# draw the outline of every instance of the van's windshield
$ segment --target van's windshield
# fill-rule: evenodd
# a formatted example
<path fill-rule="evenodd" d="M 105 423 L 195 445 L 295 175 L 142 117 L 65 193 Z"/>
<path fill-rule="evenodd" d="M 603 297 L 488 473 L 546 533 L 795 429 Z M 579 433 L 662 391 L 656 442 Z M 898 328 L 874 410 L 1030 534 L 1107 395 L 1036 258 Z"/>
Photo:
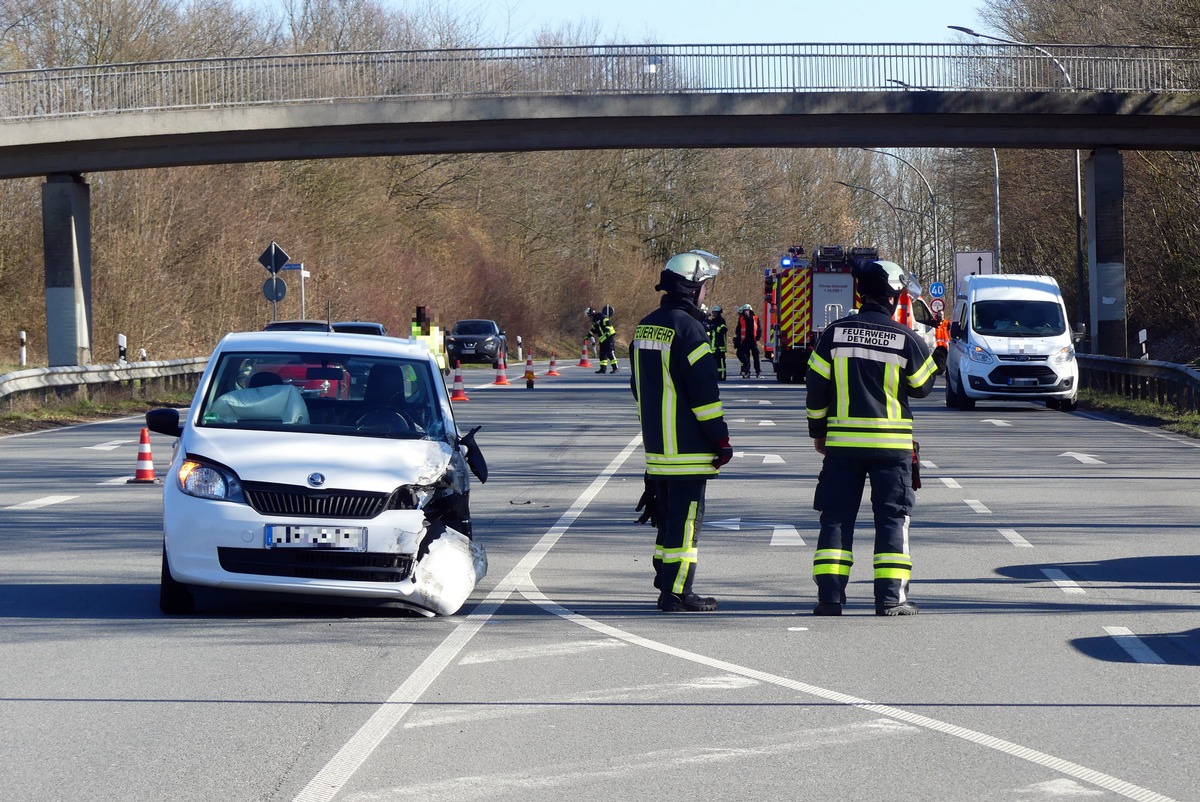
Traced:
<path fill-rule="evenodd" d="M 1061 305 L 1051 301 L 1013 300 L 976 301 L 972 307 L 972 329 L 978 333 L 987 336 L 1022 337 L 1046 337 L 1060 335 L 1066 332 L 1066 323 Z"/>

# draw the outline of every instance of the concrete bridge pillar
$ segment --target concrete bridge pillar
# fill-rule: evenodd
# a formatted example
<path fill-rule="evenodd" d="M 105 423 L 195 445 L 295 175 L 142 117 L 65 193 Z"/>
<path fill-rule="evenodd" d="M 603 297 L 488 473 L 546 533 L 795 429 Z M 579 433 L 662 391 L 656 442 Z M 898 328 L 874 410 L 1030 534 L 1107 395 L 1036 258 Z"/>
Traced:
<path fill-rule="evenodd" d="M 42 188 L 42 204 L 48 365 L 53 366 L 90 364 L 91 359 L 91 272 L 90 187 L 79 174 L 52 174 Z"/>
<path fill-rule="evenodd" d="M 1127 357 L 1127 329 L 1124 219 L 1123 154 L 1115 148 L 1105 147 L 1096 149 L 1086 160 L 1087 237 L 1088 241 L 1091 352 L 1095 354 Z"/>

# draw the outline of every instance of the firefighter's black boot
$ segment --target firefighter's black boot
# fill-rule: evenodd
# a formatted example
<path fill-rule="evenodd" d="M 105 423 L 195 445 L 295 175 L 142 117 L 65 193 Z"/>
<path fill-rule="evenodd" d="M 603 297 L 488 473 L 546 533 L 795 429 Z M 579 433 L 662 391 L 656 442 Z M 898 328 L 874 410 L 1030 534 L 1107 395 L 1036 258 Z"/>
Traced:
<path fill-rule="evenodd" d="M 813 609 L 813 614 L 817 616 L 842 616 L 842 604 L 835 602 L 818 602 Z"/>
<path fill-rule="evenodd" d="M 665 593 L 660 593 L 658 601 L 658 609 L 664 612 L 691 612 L 712 611 L 717 608 L 717 603 L 714 597 L 703 597 L 691 592 L 680 595 Z"/>
<path fill-rule="evenodd" d="M 618 365 L 614 364 L 612 367 L 611 372 L 612 373 L 614 374 L 618 372 Z"/>
<path fill-rule="evenodd" d="M 603 374 L 607 373 L 607 365 L 602 365 L 599 369 L 594 372 L 598 374 Z"/>
<path fill-rule="evenodd" d="M 896 605 L 876 605 L 876 616 L 904 616 L 917 614 L 919 609 L 917 605 L 909 600 L 903 603 Z"/>

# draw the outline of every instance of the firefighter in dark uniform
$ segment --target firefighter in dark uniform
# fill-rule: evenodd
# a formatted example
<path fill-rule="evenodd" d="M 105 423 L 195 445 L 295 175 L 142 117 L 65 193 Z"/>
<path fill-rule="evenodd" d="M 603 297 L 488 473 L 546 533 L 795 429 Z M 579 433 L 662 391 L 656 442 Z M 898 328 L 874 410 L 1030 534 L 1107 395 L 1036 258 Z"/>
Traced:
<path fill-rule="evenodd" d="M 717 363 L 718 381 L 726 381 L 726 357 L 728 326 L 723 316 L 723 311 L 721 305 L 713 305 L 708 323 L 710 341 Z"/>
<path fill-rule="evenodd" d="M 703 518 L 706 485 L 733 456 L 717 383 L 717 366 L 699 308 L 721 265 L 718 257 L 699 250 L 673 256 L 666 264 L 656 288 L 664 293 L 659 308 L 642 319 L 636 328 L 630 351 L 632 392 L 638 405 L 646 460 L 645 491 L 636 509 L 644 512 L 638 523 L 649 521 L 658 529 L 653 563 L 656 570 L 655 587 L 659 589 L 658 608 L 665 612 L 695 612 L 716 610 L 716 599 L 698 596 L 692 589 L 698 554 L 697 541 Z"/>
<path fill-rule="evenodd" d="M 875 530 L 874 565 L 874 596 L 877 616 L 916 615 L 918 607 L 907 598 L 912 565 L 909 550 L 909 520 L 915 500 L 912 478 L 913 453 L 912 416 L 908 399 L 929 396 L 935 382 L 936 366 L 925 343 L 910 329 L 891 319 L 906 280 L 902 268 L 893 262 L 875 261 L 855 269 L 858 291 L 864 302 L 858 313 L 835 321 L 823 332 L 810 358 L 806 379 L 808 428 L 817 451 L 824 455 L 813 504 L 820 513 L 820 532 L 814 558 L 814 577 L 818 591 L 815 615 L 841 615 L 851 568 L 854 528 L 867 476 L 870 481 Z"/>
<path fill-rule="evenodd" d="M 616 331 L 611 319 L 614 313 L 612 306 L 606 305 L 601 310 L 592 312 L 592 324 L 588 334 L 597 342 L 599 369 L 595 373 L 602 374 L 609 372 L 610 367 L 612 373 L 618 372 L 618 363 L 615 355 Z"/>

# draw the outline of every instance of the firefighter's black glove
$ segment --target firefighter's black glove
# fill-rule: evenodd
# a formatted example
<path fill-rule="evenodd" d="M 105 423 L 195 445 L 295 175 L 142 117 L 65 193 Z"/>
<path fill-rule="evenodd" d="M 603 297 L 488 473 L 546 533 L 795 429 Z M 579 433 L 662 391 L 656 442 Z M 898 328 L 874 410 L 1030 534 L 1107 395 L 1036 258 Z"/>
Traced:
<path fill-rule="evenodd" d="M 733 457 L 733 450 L 731 446 L 729 438 L 725 437 L 716 444 L 718 454 L 713 461 L 713 466 L 718 468 L 728 463 Z"/>
<path fill-rule="evenodd" d="M 920 475 L 919 443 L 915 440 L 913 443 L 911 478 L 912 478 L 912 486 L 914 490 L 920 490 L 922 485 Z"/>
<path fill-rule="evenodd" d="M 643 524 L 650 523 L 651 526 L 657 527 L 658 511 L 658 501 L 654 483 L 646 473 L 644 477 L 645 489 L 634 511 L 642 513 L 636 523 Z"/>

